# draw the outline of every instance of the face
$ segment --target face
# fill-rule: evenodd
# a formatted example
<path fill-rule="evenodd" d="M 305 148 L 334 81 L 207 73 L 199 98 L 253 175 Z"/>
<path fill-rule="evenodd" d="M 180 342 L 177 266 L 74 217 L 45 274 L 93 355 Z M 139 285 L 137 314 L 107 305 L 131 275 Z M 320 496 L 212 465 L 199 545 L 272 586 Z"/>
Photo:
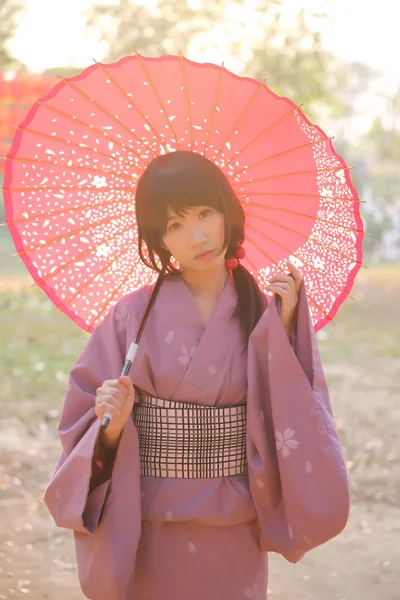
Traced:
<path fill-rule="evenodd" d="M 208 206 L 197 206 L 188 208 L 181 217 L 168 207 L 168 217 L 166 231 L 162 239 L 163 245 L 179 263 L 182 270 L 192 269 L 203 270 L 224 263 L 224 218 L 223 214 Z"/>

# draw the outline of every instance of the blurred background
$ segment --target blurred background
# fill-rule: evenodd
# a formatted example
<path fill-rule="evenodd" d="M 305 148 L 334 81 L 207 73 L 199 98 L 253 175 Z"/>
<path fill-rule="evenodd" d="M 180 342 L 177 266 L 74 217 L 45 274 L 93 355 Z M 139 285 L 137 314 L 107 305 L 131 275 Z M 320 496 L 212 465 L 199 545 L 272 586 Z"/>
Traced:
<path fill-rule="evenodd" d="M 223 63 L 231 71 L 265 81 L 273 91 L 303 105 L 304 113 L 334 139 L 335 148 L 353 168 L 352 179 L 362 201 L 362 216 L 365 224 L 364 263 L 351 294 L 331 324 L 317 334 L 352 485 L 352 514 L 347 528 L 338 538 L 309 554 L 296 567 L 273 555 L 269 597 L 273 600 L 400 600 L 400 436 L 400 125 L 400 48 L 396 2 L 389 0 L 372 3 L 353 0 L 177 0 L 0 0 L 0 157 L 8 155 L 14 130 L 23 120 L 34 99 L 43 97 L 61 76 L 73 76 L 96 60 L 110 63 L 135 51 L 151 56 L 182 53 L 193 61 Z M 15 252 L 7 227 L 0 227 L 0 409 L 0 599 L 21 598 L 72 600 L 83 598 L 77 582 L 71 533 L 55 528 L 43 506 L 42 495 L 60 451 L 56 430 L 69 372 L 88 336 L 54 308 L 42 291 L 32 287 L 29 274 Z M 4 205 L 0 203 L 0 222 L 5 222 Z M 4 161 L 0 161 L 0 185 L 3 177 Z"/>

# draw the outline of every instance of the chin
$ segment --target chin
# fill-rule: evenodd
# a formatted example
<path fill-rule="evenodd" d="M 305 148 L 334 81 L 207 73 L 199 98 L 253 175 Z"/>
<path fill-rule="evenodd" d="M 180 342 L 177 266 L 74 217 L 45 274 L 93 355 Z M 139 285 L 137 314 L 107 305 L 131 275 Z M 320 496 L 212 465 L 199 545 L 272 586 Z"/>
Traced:
<path fill-rule="evenodd" d="M 212 260 L 206 261 L 194 261 L 194 263 L 186 268 L 189 269 L 203 272 L 209 270 L 213 270 L 224 267 L 225 263 L 224 259 L 221 260 L 218 256 Z"/>

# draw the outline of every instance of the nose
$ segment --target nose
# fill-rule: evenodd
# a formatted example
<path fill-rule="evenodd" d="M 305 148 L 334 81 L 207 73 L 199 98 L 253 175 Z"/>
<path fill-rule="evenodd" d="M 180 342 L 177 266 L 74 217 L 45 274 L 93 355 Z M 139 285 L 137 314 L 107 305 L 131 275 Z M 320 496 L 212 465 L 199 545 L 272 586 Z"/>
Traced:
<path fill-rule="evenodd" d="M 207 241 L 208 239 L 206 234 L 201 226 L 202 225 L 196 224 L 191 229 L 191 242 L 192 246 L 196 247 L 204 245 Z"/>

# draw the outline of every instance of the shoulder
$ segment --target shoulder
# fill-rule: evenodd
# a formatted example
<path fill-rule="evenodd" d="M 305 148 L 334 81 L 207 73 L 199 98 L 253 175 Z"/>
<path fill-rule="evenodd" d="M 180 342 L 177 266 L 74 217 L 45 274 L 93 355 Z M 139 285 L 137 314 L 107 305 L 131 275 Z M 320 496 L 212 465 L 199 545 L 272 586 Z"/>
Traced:
<path fill-rule="evenodd" d="M 142 287 L 124 296 L 116 303 L 112 309 L 116 313 L 120 313 L 125 311 L 132 312 L 140 311 L 144 309 L 150 297 L 153 290 L 155 283 Z"/>
<path fill-rule="evenodd" d="M 101 337 L 107 336 L 109 337 L 113 335 L 119 337 L 130 327 L 136 327 L 142 316 L 149 300 L 154 284 L 152 284 L 138 289 L 122 297 L 117 301 L 113 303 L 98 326 L 94 329 L 93 333 L 95 339 Z"/>

